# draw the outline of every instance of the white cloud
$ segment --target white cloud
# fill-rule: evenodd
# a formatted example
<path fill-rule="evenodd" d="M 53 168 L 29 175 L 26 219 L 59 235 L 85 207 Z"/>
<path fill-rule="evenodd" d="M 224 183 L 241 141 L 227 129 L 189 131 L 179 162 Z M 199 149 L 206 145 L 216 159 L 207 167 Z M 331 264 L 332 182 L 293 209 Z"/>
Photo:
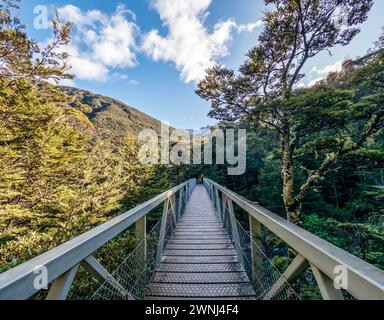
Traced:
<path fill-rule="evenodd" d="M 311 80 L 308 80 L 300 82 L 295 85 L 295 89 L 302 89 L 309 88 L 315 85 L 321 81 L 325 79 L 322 75 L 321 77 L 317 77 Z"/>
<path fill-rule="evenodd" d="M 303 82 L 299 82 L 301 83 L 298 83 L 296 87 L 299 89 L 305 88 L 308 86 Z"/>
<path fill-rule="evenodd" d="M 340 60 L 333 64 L 322 67 L 324 68 L 313 67 L 309 74 L 311 75 L 316 74 L 315 77 L 312 76 L 313 79 L 306 82 L 301 82 L 295 87 L 300 88 L 311 87 L 323 80 L 331 73 L 336 72 L 342 71 L 342 67 L 345 60 Z"/>
<path fill-rule="evenodd" d="M 133 79 L 129 81 L 130 84 L 134 86 L 136 86 L 140 84 L 139 81 Z"/>
<path fill-rule="evenodd" d="M 320 77 L 316 78 L 308 82 L 307 87 L 311 87 L 315 85 L 319 82 L 325 79 L 323 78 L 325 77 Z"/>
<path fill-rule="evenodd" d="M 101 29 L 98 37 L 96 36 L 94 41 L 90 42 L 92 46 L 94 59 L 114 68 L 119 67 L 134 67 L 137 63 L 135 54 L 133 50 L 135 49 L 135 38 L 138 28 L 134 22 L 128 22 L 124 15 L 124 8 L 119 7 L 116 15 L 111 17 L 109 23 L 105 24 Z"/>
<path fill-rule="evenodd" d="M 168 34 L 164 37 L 157 29 L 143 35 L 141 47 L 137 48 L 136 39 L 140 36 L 140 30 L 136 22 L 136 15 L 123 5 L 118 5 L 115 12 L 109 15 L 98 10 L 83 11 L 74 5 L 67 5 L 57 9 L 61 20 L 74 22 L 74 27 L 71 44 L 63 49 L 70 53 L 69 63 L 72 67 L 72 71 L 78 79 L 88 81 L 106 81 L 124 69 L 135 67 L 137 63 L 136 53 L 143 52 L 156 61 L 169 61 L 175 64 L 181 75 L 181 79 L 187 83 L 200 80 L 204 77 L 206 69 L 215 64 L 217 60 L 228 55 L 233 33 L 252 32 L 263 25 L 262 21 L 246 24 L 238 24 L 232 19 L 217 22 L 210 30 L 204 25 L 209 13 L 208 8 L 213 0 L 185 0 L 181 1 L 167 0 L 152 0 L 153 6 L 159 13 L 161 19 L 168 30 Z"/>
<path fill-rule="evenodd" d="M 73 86 L 75 86 L 75 82 L 71 79 L 64 79 L 60 81 L 59 84 L 63 86 L 75 87 Z M 57 84 L 56 82 L 55 84 Z"/>
<path fill-rule="evenodd" d="M 247 25 L 237 25 L 235 21 L 231 19 L 216 23 L 213 27 L 213 31 L 210 32 L 204 24 L 206 19 L 209 14 L 207 10 L 213 0 L 185 0 L 181 1 L 167 0 L 153 0 L 152 3 L 154 7 L 158 12 L 162 21 L 168 29 L 168 34 L 165 36 L 160 35 L 159 30 L 153 30 L 143 36 L 142 50 L 155 61 L 161 60 L 174 62 L 181 75 L 182 80 L 188 83 L 194 81 L 198 81 L 203 78 L 205 74 L 205 70 L 215 64 L 215 60 L 228 55 L 229 45 L 232 39 L 232 31 L 244 32 L 245 31 L 252 31 L 262 23 L 258 22 Z"/>
<path fill-rule="evenodd" d="M 58 9 L 59 18 L 69 21 L 78 26 L 82 25 L 89 25 L 101 20 L 104 20 L 105 18 L 104 14 L 97 10 L 91 10 L 84 13 L 77 7 L 73 5 L 66 5 L 66 6 L 59 8 Z"/>
<path fill-rule="evenodd" d="M 102 82 L 108 80 L 108 71 L 107 67 L 102 64 L 93 61 L 86 58 L 77 56 L 70 59 L 70 62 L 72 66 L 72 71 L 76 76 L 78 78 L 82 80 L 100 81 Z"/>
<path fill-rule="evenodd" d="M 253 23 L 245 24 L 241 24 L 237 26 L 237 30 L 239 33 L 246 32 L 252 32 L 256 29 L 262 27 L 264 24 L 265 23 L 261 20 L 259 20 Z"/>
<path fill-rule="evenodd" d="M 136 86 L 140 84 L 139 81 L 138 81 L 134 79 L 130 79 L 128 75 L 123 73 L 115 72 L 109 76 L 108 80 L 115 81 L 124 81 L 129 84 L 133 86 Z"/>
<path fill-rule="evenodd" d="M 110 16 L 98 10 L 91 10 L 84 12 L 77 7 L 72 5 L 67 5 L 58 9 L 59 16 L 62 20 L 74 23 L 74 27 L 73 39 L 70 45 L 63 49 L 70 53 L 69 63 L 72 65 L 72 71 L 79 80 L 107 81 L 111 70 L 119 68 L 130 68 L 137 65 L 136 55 L 135 52 L 136 48 L 135 39 L 139 31 L 139 29 L 135 22 L 135 15 L 124 6 L 119 4 L 114 13 Z"/>
<path fill-rule="evenodd" d="M 110 78 L 114 80 L 127 80 L 130 78 L 125 74 L 124 74 L 117 72 L 113 72 L 115 73 L 111 74 Z"/>
<path fill-rule="evenodd" d="M 71 71 L 78 79 L 86 81 L 100 81 L 102 82 L 107 80 L 109 71 L 107 67 L 103 64 L 90 58 L 86 52 L 80 52 L 77 46 L 72 44 L 62 49 L 70 54 L 69 63 L 71 66 Z"/>
<path fill-rule="evenodd" d="M 341 60 L 331 65 L 328 65 L 323 68 L 318 69 L 320 68 L 314 67 L 311 71 L 311 73 L 317 73 L 317 74 L 326 76 L 331 73 L 334 72 L 338 72 L 342 70 L 342 65 L 343 67 L 344 60 Z"/>

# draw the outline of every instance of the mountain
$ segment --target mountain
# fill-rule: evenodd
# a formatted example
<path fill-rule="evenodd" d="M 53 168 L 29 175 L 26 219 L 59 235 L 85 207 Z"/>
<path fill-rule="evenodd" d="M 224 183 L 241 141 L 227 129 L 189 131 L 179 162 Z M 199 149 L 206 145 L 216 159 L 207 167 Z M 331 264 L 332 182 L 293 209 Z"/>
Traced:
<path fill-rule="evenodd" d="M 208 125 L 203 127 L 202 127 L 199 129 L 186 129 L 186 131 L 192 135 L 196 136 L 197 137 L 204 137 L 208 136 L 211 132 L 213 128 L 213 126 Z"/>
<path fill-rule="evenodd" d="M 93 93 L 89 91 L 71 87 L 62 87 L 62 90 L 71 96 L 77 101 L 88 107 L 85 113 L 94 124 L 96 128 L 106 131 L 112 131 L 116 133 L 131 133 L 136 135 L 144 129 L 152 129 L 159 133 L 161 126 L 161 122 L 154 118 L 124 103 L 112 98 Z"/>

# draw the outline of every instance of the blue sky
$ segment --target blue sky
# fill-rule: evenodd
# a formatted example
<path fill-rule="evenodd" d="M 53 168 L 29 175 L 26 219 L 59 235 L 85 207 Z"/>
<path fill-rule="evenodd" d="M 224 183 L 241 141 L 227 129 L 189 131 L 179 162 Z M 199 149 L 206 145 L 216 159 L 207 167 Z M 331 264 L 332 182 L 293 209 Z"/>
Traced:
<path fill-rule="evenodd" d="M 51 14 L 56 7 L 62 17 L 75 22 L 72 42 L 68 49 L 72 56 L 73 71 L 77 76 L 71 85 L 116 98 L 158 119 L 169 122 L 173 126 L 180 128 L 199 128 L 215 122 L 206 116 L 210 105 L 194 94 L 196 83 L 201 76 L 205 67 L 217 62 L 236 69 L 243 62 L 245 53 L 257 43 L 257 36 L 263 28 L 259 21 L 265 8 L 263 0 L 123 0 L 119 1 L 107 0 L 22 0 L 21 17 L 31 37 L 41 42 L 47 42 L 51 35 L 50 30 L 41 30 L 34 27 L 35 14 L 34 9 L 40 5 L 46 6 Z M 362 27 L 362 31 L 348 47 L 340 47 L 332 50 L 332 57 L 327 53 L 321 54 L 310 61 L 306 67 L 307 78 L 301 85 L 307 85 L 325 77 L 328 71 L 337 69 L 343 59 L 363 55 L 381 33 L 383 23 L 384 1 L 377 0 L 370 14 L 369 19 Z"/>

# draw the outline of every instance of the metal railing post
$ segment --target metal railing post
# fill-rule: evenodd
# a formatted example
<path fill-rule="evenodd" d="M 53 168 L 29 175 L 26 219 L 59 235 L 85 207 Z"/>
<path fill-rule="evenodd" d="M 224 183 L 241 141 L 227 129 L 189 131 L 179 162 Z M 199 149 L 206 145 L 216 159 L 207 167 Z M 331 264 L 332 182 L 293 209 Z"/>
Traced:
<path fill-rule="evenodd" d="M 147 225 L 147 217 L 146 215 L 137 221 L 135 225 L 136 229 L 136 237 L 138 241 L 138 243 L 143 243 L 141 250 L 140 255 L 142 259 L 143 266 L 145 266 L 147 255 L 147 229 L 146 231 Z"/>
<path fill-rule="evenodd" d="M 212 193 L 212 201 L 215 208 L 215 209 L 219 209 L 217 207 L 217 200 L 216 195 L 217 189 L 214 187 L 213 186 Z"/>
<path fill-rule="evenodd" d="M 232 200 L 228 198 L 226 200 L 229 213 L 229 217 L 233 236 L 236 250 L 240 262 L 244 267 L 244 260 L 242 247 L 241 243 L 241 239 L 240 239 L 237 227 L 235 215 Z"/>
<path fill-rule="evenodd" d="M 181 189 L 179 192 L 179 196 L 178 200 L 179 199 L 178 203 L 177 214 L 178 218 L 177 219 L 179 220 L 182 214 L 183 205 L 184 193 L 184 189 Z"/>
<path fill-rule="evenodd" d="M 251 249 L 251 254 L 252 272 L 253 280 L 255 281 L 259 279 L 262 279 L 263 275 L 263 270 L 260 264 L 260 258 L 258 254 L 261 250 L 262 246 L 262 224 L 250 215 L 249 216 L 250 239 Z"/>
<path fill-rule="evenodd" d="M 168 216 L 169 204 L 169 197 L 164 203 L 163 212 L 162 216 L 161 227 L 159 237 L 159 241 L 157 253 L 156 258 L 156 265 L 157 265 L 161 262 L 162 258 L 162 252 L 163 254 L 165 236 L 167 220 Z"/>
<path fill-rule="evenodd" d="M 189 198 L 188 188 L 186 185 L 185 189 L 184 198 L 184 205 L 187 203 Z"/>
<path fill-rule="evenodd" d="M 223 220 L 222 218 L 223 227 L 227 229 L 228 225 L 228 221 L 227 206 L 227 198 L 225 194 L 223 194 L 222 199 L 222 204 Z"/>
<path fill-rule="evenodd" d="M 177 220 L 176 205 L 176 196 L 174 193 L 170 198 L 170 208 L 173 225 L 172 228 L 172 233 L 175 228 L 176 228 L 177 224 Z"/>
<path fill-rule="evenodd" d="M 186 201 L 188 201 L 190 195 L 189 190 L 190 188 L 188 187 L 190 187 L 188 183 L 186 186 Z"/>
<path fill-rule="evenodd" d="M 220 220 L 222 220 L 222 209 L 220 199 L 219 192 L 217 188 L 215 190 L 215 195 L 216 209 L 219 216 Z"/>

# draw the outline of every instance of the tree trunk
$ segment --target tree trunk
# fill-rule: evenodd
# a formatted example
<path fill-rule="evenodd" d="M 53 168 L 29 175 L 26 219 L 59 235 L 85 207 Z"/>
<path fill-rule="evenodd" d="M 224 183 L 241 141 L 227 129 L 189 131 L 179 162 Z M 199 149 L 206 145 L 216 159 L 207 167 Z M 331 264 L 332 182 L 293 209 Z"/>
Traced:
<path fill-rule="evenodd" d="M 289 221 L 296 224 L 299 222 L 301 207 L 296 205 L 296 201 L 294 195 L 294 167 L 293 163 L 291 143 L 291 139 L 289 131 L 288 131 L 281 135 L 282 149 L 282 167 L 283 189 L 283 198 L 288 220 Z"/>
<path fill-rule="evenodd" d="M 331 184 L 334 192 L 336 208 L 339 209 L 340 205 L 339 207 L 339 200 L 337 187 L 334 174 L 331 170 Z"/>

